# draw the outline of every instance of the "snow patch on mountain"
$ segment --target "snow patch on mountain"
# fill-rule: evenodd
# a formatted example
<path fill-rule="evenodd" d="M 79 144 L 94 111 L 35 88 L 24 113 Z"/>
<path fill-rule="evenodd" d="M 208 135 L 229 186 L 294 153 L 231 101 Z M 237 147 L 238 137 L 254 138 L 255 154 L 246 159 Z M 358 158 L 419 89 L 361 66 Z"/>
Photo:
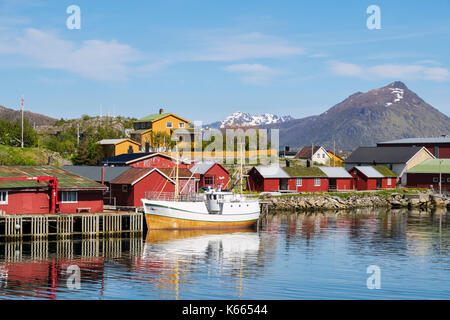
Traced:
<path fill-rule="evenodd" d="M 395 99 L 391 102 L 386 103 L 385 106 L 387 107 L 393 104 L 394 103 L 400 102 L 403 99 L 404 95 L 404 89 L 400 88 L 388 88 L 395 97 Z"/>
<path fill-rule="evenodd" d="M 273 124 L 280 123 L 294 119 L 290 116 L 280 116 L 272 114 L 267 113 L 260 115 L 252 115 L 247 112 L 242 112 L 238 111 L 227 117 L 220 123 L 220 128 L 224 128 L 234 126 L 257 126 Z"/>

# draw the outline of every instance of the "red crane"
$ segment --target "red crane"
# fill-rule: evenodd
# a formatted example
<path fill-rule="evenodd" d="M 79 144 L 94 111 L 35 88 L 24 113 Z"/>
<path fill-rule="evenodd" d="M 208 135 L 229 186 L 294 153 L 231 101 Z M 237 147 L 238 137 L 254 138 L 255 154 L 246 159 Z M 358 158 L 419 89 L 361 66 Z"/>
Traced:
<path fill-rule="evenodd" d="M 52 176 L 32 176 L 28 177 L 10 177 L 0 178 L 0 181 L 17 180 L 37 181 L 39 183 L 45 182 L 46 183 L 50 186 L 51 190 L 50 197 L 50 213 L 56 213 L 57 202 L 58 186 L 57 178 Z"/>

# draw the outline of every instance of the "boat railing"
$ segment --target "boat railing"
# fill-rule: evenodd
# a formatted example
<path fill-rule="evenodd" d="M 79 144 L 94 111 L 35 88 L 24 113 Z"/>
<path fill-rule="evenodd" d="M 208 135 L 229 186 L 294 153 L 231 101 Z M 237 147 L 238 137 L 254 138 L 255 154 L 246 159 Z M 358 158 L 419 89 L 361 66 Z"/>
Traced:
<path fill-rule="evenodd" d="M 175 193 L 171 192 L 156 192 L 148 191 L 144 193 L 144 195 L 145 199 L 150 200 L 176 201 Z M 201 194 L 193 193 L 189 193 L 187 194 L 180 194 L 178 197 L 178 201 L 183 201 L 187 202 L 187 201 L 191 202 L 202 201 L 204 200 L 204 196 Z"/>

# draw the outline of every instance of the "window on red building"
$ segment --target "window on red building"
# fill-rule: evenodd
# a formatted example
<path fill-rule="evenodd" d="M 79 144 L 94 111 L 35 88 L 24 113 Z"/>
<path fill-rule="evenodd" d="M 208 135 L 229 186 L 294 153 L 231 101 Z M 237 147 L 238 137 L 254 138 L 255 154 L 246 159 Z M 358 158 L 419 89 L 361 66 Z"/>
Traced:
<path fill-rule="evenodd" d="M 65 191 L 61 192 L 61 202 L 64 203 L 74 203 L 78 202 L 78 193 L 75 191 Z"/>
<path fill-rule="evenodd" d="M 213 175 L 212 177 L 210 176 L 208 176 L 204 178 L 205 184 L 206 185 L 214 185 L 214 179 Z"/>
<path fill-rule="evenodd" d="M 0 204 L 8 204 L 8 191 L 0 191 Z"/>

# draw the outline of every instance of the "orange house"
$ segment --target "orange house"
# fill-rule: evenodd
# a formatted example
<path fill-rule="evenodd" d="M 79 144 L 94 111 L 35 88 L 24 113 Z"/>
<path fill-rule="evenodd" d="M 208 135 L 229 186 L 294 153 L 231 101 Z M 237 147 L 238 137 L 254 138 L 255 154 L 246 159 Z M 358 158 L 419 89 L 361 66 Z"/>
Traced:
<path fill-rule="evenodd" d="M 186 134 L 190 134 L 191 128 L 189 128 L 190 122 L 172 113 L 165 113 L 161 108 L 158 114 L 151 114 L 134 122 L 134 131 L 130 134 L 131 138 L 139 143 L 144 150 L 148 149 L 150 146 L 155 147 L 163 146 L 163 141 L 157 142 L 161 145 L 155 145 L 154 136 L 155 133 L 164 133 L 171 137 L 175 129 L 182 129 L 186 131 Z M 183 141 L 183 137 L 179 137 L 179 141 Z M 169 141 L 165 141 L 167 146 Z"/>
<path fill-rule="evenodd" d="M 130 153 L 139 153 L 141 145 L 137 142 L 130 139 L 105 139 L 98 142 L 98 144 L 102 147 L 104 156 L 106 158 L 112 157 L 123 154 Z"/>

